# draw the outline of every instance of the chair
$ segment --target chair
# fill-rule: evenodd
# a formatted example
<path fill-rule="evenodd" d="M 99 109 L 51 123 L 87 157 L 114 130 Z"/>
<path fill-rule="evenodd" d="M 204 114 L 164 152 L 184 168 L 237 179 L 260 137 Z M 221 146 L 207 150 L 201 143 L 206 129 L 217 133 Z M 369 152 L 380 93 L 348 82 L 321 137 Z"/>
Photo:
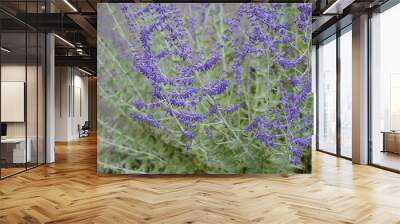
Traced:
<path fill-rule="evenodd" d="M 80 128 L 80 125 L 78 124 L 79 138 L 84 137 L 90 136 L 89 135 L 90 124 L 89 121 L 85 121 L 85 122 Z"/>

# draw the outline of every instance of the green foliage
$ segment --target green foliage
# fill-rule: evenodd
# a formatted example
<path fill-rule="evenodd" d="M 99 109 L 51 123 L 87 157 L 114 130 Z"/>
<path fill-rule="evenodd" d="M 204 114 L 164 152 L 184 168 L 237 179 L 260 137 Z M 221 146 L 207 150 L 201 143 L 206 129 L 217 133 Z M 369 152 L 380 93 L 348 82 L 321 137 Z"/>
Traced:
<path fill-rule="evenodd" d="M 98 162 L 98 173 L 185 174 L 216 173 L 307 173 L 311 172 L 311 148 L 302 148 L 301 164 L 297 166 L 290 165 L 287 141 L 287 137 L 282 136 L 277 139 L 277 144 L 282 145 L 272 149 L 260 143 L 254 135 L 244 131 L 245 127 L 257 116 L 267 110 L 271 110 L 275 108 L 282 110 L 280 100 L 282 96 L 277 87 L 278 81 L 306 70 L 306 66 L 295 69 L 284 71 L 274 64 L 272 58 L 258 57 L 247 57 L 242 64 L 244 71 L 242 79 L 244 92 L 246 87 L 246 80 L 252 80 L 249 94 L 245 94 L 240 100 L 235 95 L 235 89 L 231 88 L 215 98 L 223 108 L 234 103 L 241 103 L 241 109 L 228 116 L 222 113 L 216 117 L 208 118 L 198 127 L 193 131 L 196 137 L 192 144 L 192 150 L 185 150 L 184 145 L 189 141 L 173 130 L 179 130 L 179 125 L 172 117 L 166 117 L 161 120 L 161 124 L 174 124 L 171 133 L 167 134 L 146 124 L 140 123 L 133 120 L 129 113 L 138 110 L 130 104 L 138 98 L 146 102 L 151 102 L 151 85 L 143 78 L 141 74 L 131 69 L 129 45 L 139 40 L 137 35 L 129 33 L 123 17 L 119 12 L 116 4 L 104 4 L 99 9 L 100 15 L 107 16 L 107 27 L 100 27 L 98 38 L 98 108 L 98 137 L 99 141 Z M 198 28 L 194 34 L 196 46 L 201 46 L 205 52 L 211 53 L 211 43 L 219 41 L 222 35 L 219 24 L 223 18 L 219 13 L 219 9 L 210 7 L 208 11 L 204 26 Z M 197 82 L 215 78 L 224 72 L 223 65 L 213 68 L 205 74 L 200 74 Z M 172 58 L 159 64 L 166 71 L 167 75 L 173 75 L 177 72 L 174 65 L 178 59 Z M 232 43 L 226 40 L 224 51 L 225 66 L 232 63 L 233 57 Z M 313 100 L 311 94 L 300 108 L 301 116 L 309 114 L 313 107 Z M 296 48 L 309 53 L 310 46 L 300 40 L 300 35 L 296 35 Z M 198 112 L 207 113 L 208 102 L 204 102 L 198 106 Z M 214 133 L 211 140 L 204 132 L 202 127 L 207 127 Z M 214 28 L 209 31 L 217 35 L 204 35 L 204 28 L 210 26 Z M 162 33 L 158 33 L 152 40 L 156 43 L 162 41 Z M 302 136 L 312 136 L 312 130 L 305 130 Z M 288 82 L 284 82 L 284 87 L 288 89 L 294 88 Z M 288 15 L 296 13 L 289 8 Z M 154 43 L 155 51 L 159 51 L 158 45 Z M 112 30 L 111 34 L 103 30 Z M 113 42 L 113 37 L 119 40 Z M 233 73 L 226 76 L 232 77 Z M 227 28 L 223 25 L 222 30 Z"/>

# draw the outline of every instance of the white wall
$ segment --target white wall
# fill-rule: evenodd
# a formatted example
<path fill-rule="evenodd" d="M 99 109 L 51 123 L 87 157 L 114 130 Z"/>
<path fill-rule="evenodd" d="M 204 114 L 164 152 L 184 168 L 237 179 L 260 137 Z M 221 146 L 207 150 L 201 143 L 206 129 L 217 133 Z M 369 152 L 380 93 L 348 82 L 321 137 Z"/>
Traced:
<path fill-rule="evenodd" d="M 27 99 L 27 103 L 28 137 L 31 134 L 30 129 L 35 130 L 35 136 L 36 134 L 36 127 L 37 119 L 36 110 L 37 104 L 36 81 L 36 66 L 28 66 L 17 64 L 6 64 L 1 66 L 1 82 L 26 82 L 26 71 L 28 75 Z M 25 122 L 7 122 L 8 125 L 7 130 L 7 135 L 10 137 L 25 137 Z M 8 108 L 1 108 L 2 110 L 6 110 Z"/>
<path fill-rule="evenodd" d="M 79 138 L 78 125 L 83 125 L 85 121 L 88 121 L 88 78 L 81 72 L 78 69 L 70 67 L 56 67 L 56 80 L 55 84 L 56 88 L 55 95 L 55 124 L 56 128 L 55 137 L 55 141 L 67 141 Z"/>
<path fill-rule="evenodd" d="M 1 81 L 12 81 L 25 82 L 26 68 L 24 63 L 24 65 L 14 64 L 10 64 L 6 65 L 2 65 L 1 68 Z M 10 122 L 12 123 L 7 123 L 7 137 L 25 137 L 25 122 Z M 2 108 L 0 109 L 4 110 L 7 108 Z M 28 70 L 30 70 L 29 67 Z"/>
<path fill-rule="evenodd" d="M 75 70 L 74 81 L 73 86 L 74 84 L 74 108 L 72 108 L 73 112 L 72 127 L 72 136 L 78 137 L 79 133 L 77 128 L 78 124 L 83 125 L 85 121 L 88 121 L 88 77 L 86 76 L 82 76 L 82 73 L 79 72 L 77 76 L 76 71 L 78 70 Z"/>
<path fill-rule="evenodd" d="M 70 80 L 69 71 L 69 67 L 56 67 L 55 70 L 55 141 L 68 141 L 68 129 L 69 105 L 68 101 L 70 97 L 68 96 Z"/>

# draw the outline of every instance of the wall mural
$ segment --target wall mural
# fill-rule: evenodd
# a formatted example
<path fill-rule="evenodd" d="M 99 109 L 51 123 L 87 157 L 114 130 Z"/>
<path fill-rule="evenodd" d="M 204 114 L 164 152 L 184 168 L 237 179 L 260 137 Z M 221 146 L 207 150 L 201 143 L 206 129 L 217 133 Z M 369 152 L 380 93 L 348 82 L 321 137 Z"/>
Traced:
<path fill-rule="evenodd" d="M 182 174 L 311 173 L 311 142 L 313 131 L 313 98 L 311 90 L 311 4 L 232 3 L 184 4 L 115 3 L 98 5 L 98 173 L 145 174 Z"/>

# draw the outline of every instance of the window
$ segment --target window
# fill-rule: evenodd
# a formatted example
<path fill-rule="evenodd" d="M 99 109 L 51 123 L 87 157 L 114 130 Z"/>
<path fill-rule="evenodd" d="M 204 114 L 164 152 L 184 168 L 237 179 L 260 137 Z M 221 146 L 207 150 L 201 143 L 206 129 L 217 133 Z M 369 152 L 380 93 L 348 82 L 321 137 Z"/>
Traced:
<path fill-rule="evenodd" d="M 318 149 L 324 151 L 332 153 L 336 153 L 336 90 L 336 42 L 335 36 L 325 43 L 321 44 L 318 49 L 318 112 Z"/>
<path fill-rule="evenodd" d="M 340 150 L 341 156 L 352 158 L 352 37 L 351 26 L 342 31 L 340 38 L 340 123 L 340 144 L 341 142 Z"/>
<path fill-rule="evenodd" d="M 371 76 L 371 112 L 370 110 L 372 147 L 371 158 L 373 164 L 396 170 L 400 170 L 400 106 L 399 100 L 400 94 L 400 66 L 399 59 L 400 45 L 398 40 L 400 39 L 400 31 L 393 28 L 398 26 L 398 21 L 400 21 L 400 5 L 397 5 L 380 14 L 374 15 L 371 20 L 372 37 L 371 62 L 372 69 Z"/>
<path fill-rule="evenodd" d="M 0 24 L 0 81 L 1 103 L 0 107 L 2 136 L 0 147 L 0 178 L 4 178 L 37 166 L 41 164 L 45 163 L 45 60 L 46 56 L 45 47 L 46 41 L 44 33 L 29 27 L 22 22 L 14 19 L 7 14 L 0 12 L 0 17 L 11 22 Z M 42 13 L 40 5 L 44 5 L 45 1 L 35 1 L 33 2 L 18 2 L 19 12 L 21 16 L 25 13 Z M 13 5 L 15 6 L 15 2 L 1 2 L 0 6 Z"/>

